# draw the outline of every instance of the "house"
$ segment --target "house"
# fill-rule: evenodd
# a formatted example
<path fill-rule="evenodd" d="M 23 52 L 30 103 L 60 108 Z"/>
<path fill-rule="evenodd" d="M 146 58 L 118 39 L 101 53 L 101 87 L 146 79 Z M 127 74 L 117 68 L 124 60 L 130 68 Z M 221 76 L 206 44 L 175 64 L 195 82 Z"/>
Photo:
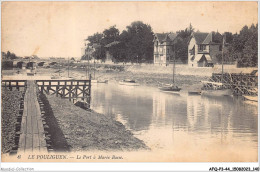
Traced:
<path fill-rule="evenodd" d="M 204 67 L 213 66 L 217 61 L 216 56 L 220 53 L 222 53 L 222 40 L 223 38 L 221 34 L 217 32 L 204 33 L 202 32 L 196 32 L 192 34 L 188 47 L 188 65 L 192 67 Z"/>
<path fill-rule="evenodd" d="M 154 44 L 154 64 L 161 65 L 165 65 L 167 66 L 172 60 L 174 56 L 174 41 L 176 40 L 177 36 L 177 34 L 175 33 L 156 33 L 153 40 Z"/>

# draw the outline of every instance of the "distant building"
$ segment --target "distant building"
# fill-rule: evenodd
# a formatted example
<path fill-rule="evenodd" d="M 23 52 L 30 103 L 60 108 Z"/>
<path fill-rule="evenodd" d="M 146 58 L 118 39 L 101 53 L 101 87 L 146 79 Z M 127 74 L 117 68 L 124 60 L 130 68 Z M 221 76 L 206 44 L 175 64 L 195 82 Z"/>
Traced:
<path fill-rule="evenodd" d="M 153 40 L 154 44 L 154 64 L 161 65 L 168 65 L 174 56 L 174 48 L 173 44 L 175 39 L 177 38 L 177 34 L 175 33 L 156 33 Z"/>
<path fill-rule="evenodd" d="M 200 32 L 196 32 L 194 33 L 193 33 L 188 46 L 188 65 L 192 67 L 202 67 L 213 66 L 213 64 L 217 62 L 216 55 L 222 52 L 222 40 L 223 38 L 221 34 L 217 32 L 204 33 Z"/>
<path fill-rule="evenodd" d="M 27 63 L 23 62 L 24 61 L 21 61 L 17 62 L 17 66 L 16 64 L 17 68 L 23 69 L 26 69 Z"/>
<path fill-rule="evenodd" d="M 37 65 L 37 63 L 35 62 L 29 62 L 26 64 L 26 68 L 29 69 L 36 69 Z"/>

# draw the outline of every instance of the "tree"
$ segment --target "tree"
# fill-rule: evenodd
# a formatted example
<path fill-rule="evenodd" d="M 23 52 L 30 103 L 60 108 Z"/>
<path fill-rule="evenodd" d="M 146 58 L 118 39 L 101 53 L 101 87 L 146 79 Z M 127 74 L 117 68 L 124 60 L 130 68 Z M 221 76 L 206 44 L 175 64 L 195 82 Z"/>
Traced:
<path fill-rule="evenodd" d="M 237 34 L 233 35 L 233 41 L 231 44 L 231 48 L 230 53 L 233 58 L 236 59 L 239 67 L 252 67 L 257 66 L 258 60 L 258 41 L 257 43 L 258 37 L 258 24 L 255 26 L 253 23 L 249 29 L 248 26 L 244 26 L 241 30 L 239 34 Z"/>
<path fill-rule="evenodd" d="M 117 26 L 113 26 L 108 29 L 105 29 L 103 32 L 103 37 L 102 41 L 104 45 L 106 45 L 112 42 L 120 40 L 119 39 L 119 30 L 115 27 Z"/>
<path fill-rule="evenodd" d="M 140 21 L 136 21 L 131 23 L 131 25 L 127 26 L 127 29 L 120 35 L 121 39 L 125 41 L 124 43 L 126 47 L 127 51 L 127 61 L 136 62 L 147 61 L 151 61 L 153 58 L 153 34 L 151 26 Z"/>
<path fill-rule="evenodd" d="M 194 31 L 194 29 L 190 23 L 189 27 L 184 30 L 181 30 L 177 32 L 178 36 L 177 34 L 177 41 L 175 43 L 176 55 L 176 59 L 180 59 L 183 63 L 186 62 L 187 62 L 188 56 L 188 51 L 187 53 L 188 45 L 188 44 L 190 40 L 191 36 Z"/>
<path fill-rule="evenodd" d="M 89 38 L 85 39 L 89 41 L 88 45 L 92 45 L 91 46 L 94 44 L 100 44 L 103 37 L 103 34 L 101 33 L 96 33 L 90 36 L 87 37 Z"/>

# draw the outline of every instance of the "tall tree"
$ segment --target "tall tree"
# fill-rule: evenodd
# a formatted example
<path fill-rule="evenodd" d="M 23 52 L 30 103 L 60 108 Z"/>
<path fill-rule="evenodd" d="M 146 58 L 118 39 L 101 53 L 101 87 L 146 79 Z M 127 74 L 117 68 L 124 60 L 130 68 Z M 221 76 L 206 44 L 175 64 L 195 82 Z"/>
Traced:
<path fill-rule="evenodd" d="M 185 30 L 181 30 L 177 32 L 178 36 L 177 34 L 177 41 L 175 42 L 176 54 L 176 59 L 180 59 L 183 63 L 186 62 L 187 62 L 188 57 L 188 53 L 187 48 L 188 50 L 188 44 L 190 40 L 191 36 L 194 31 L 194 29 L 192 25 L 190 24 Z"/>
<path fill-rule="evenodd" d="M 105 43 L 105 45 L 115 41 L 118 41 L 119 39 L 119 30 L 115 27 L 117 26 L 113 26 L 108 29 L 105 29 L 103 32 L 103 39 L 102 41 L 104 45 Z"/>
<path fill-rule="evenodd" d="M 88 45 L 92 45 L 91 46 L 94 44 L 100 44 L 102 39 L 103 39 L 103 34 L 102 33 L 98 33 L 98 32 L 90 36 L 87 37 L 89 38 L 85 39 L 89 41 Z"/>
<path fill-rule="evenodd" d="M 130 61 L 134 62 L 151 61 L 153 58 L 153 34 L 151 26 L 140 21 L 136 21 L 131 23 L 131 25 L 127 26 L 127 28 L 123 35 L 122 36 L 127 39 L 125 39 L 125 44 L 127 48 L 127 55 L 130 60 Z"/>
<path fill-rule="evenodd" d="M 237 60 L 239 68 L 240 67 L 250 67 L 257 66 L 258 60 L 258 24 L 255 26 L 253 23 L 250 28 L 248 26 L 244 26 L 241 30 L 239 34 L 235 34 L 233 37 L 233 41 L 231 45 L 231 53 L 230 53 L 233 58 Z"/>

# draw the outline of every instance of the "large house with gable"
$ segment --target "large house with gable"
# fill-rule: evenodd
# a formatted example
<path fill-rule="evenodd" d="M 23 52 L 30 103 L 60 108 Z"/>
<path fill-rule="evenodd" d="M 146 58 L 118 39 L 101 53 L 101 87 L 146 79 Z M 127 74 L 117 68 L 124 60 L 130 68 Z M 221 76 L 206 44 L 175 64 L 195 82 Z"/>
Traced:
<path fill-rule="evenodd" d="M 165 65 L 167 66 L 170 62 L 174 56 L 174 48 L 173 44 L 177 37 L 177 34 L 175 33 L 156 33 L 153 40 L 154 44 L 154 64 L 159 65 Z"/>
<path fill-rule="evenodd" d="M 201 32 L 194 32 L 191 37 L 188 47 L 188 65 L 192 67 L 205 67 L 212 66 L 217 62 L 216 55 L 222 53 L 222 41 L 223 37 L 220 33 L 216 32 L 205 33 Z"/>

